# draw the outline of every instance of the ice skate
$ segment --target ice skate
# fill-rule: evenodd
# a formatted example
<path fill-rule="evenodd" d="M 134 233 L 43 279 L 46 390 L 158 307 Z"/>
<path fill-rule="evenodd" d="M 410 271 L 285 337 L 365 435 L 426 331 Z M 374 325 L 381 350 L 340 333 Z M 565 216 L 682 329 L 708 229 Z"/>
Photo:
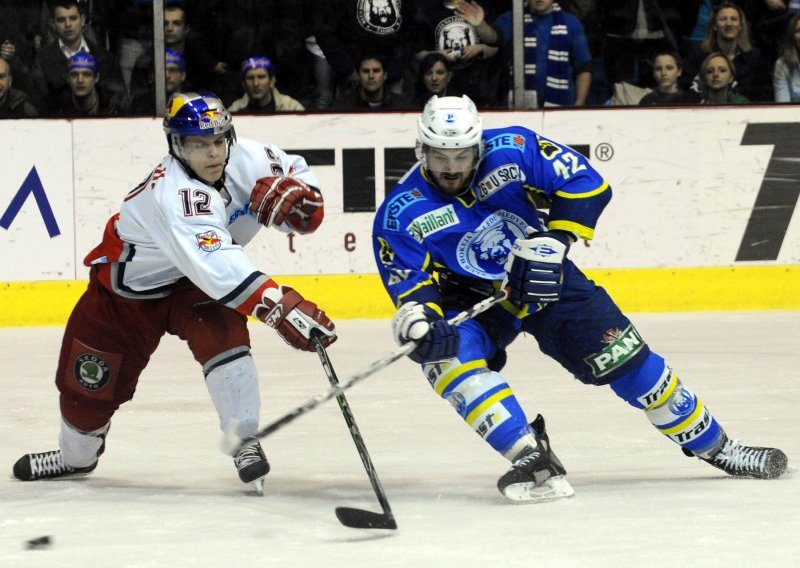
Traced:
<path fill-rule="evenodd" d="M 15 478 L 24 481 L 30 481 L 88 475 L 97 467 L 97 461 L 86 467 L 73 467 L 65 465 L 63 461 L 61 450 L 55 450 L 46 452 L 27 454 L 21 457 L 13 466 L 13 474 Z"/>
<path fill-rule="evenodd" d="M 514 459 L 510 470 L 499 479 L 497 485 L 499 490 L 508 498 L 515 501 L 541 502 L 570 497 L 574 495 L 574 490 L 566 479 L 566 471 L 558 458 L 552 451 L 546 431 L 543 417 L 539 414 L 531 424 L 535 432 L 537 446 L 526 450 Z"/>
<path fill-rule="evenodd" d="M 238 471 L 239 477 L 243 483 L 252 483 L 258 493 L 263 495 L 264 478 L 270 470 L 270 466 L 263 451 L 260 444 L 256 439 L 252 439 L 252 442 L 240 450 L 233 458 Z"/>
<path fill-rule="evenodd" d="M 742 445 L 739 440 L 731 440 L 726 437 L 720 450 L 709 458 L 699 458 L 704 461 L 734 477 L 740 477 L 760 479 L 776 479 L 787 471 L 788 459 L 784 452 L 778 449 L 762 447 L 751 447 Z M 684 450 L 687 455 L 692 456 L 691 452 Z"/>

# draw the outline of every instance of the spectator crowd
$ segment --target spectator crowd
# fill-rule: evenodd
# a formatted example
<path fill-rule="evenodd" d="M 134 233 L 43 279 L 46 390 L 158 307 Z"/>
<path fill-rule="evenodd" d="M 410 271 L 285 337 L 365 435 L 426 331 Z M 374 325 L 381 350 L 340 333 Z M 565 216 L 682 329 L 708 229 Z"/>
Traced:
<path fill-rule="evenodd" d="M 512 107 L 514 45 L 523 47 L 523 109 L 563 106 L 740 104 L 800 101 L 800 0 L 523 0 L 522 38 L 514 35 L 512 0 L 164 0 L 164 60 L 166 97 L 179 90 L 206 89 L 218 95 L 232 112 L 251 114 L 310 111 L 367 111 L 420 109 L 431 95 L 468 95 L 483 109 Z M 0 118 L 156 115 L 152 0 L 0 0 Z"/>

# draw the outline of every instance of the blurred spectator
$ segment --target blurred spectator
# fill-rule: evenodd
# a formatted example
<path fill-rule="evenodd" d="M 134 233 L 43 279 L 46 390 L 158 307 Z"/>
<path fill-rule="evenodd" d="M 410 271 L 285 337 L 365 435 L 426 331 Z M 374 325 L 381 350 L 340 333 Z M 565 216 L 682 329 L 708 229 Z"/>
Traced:
<path fill-rule="evenodd" d="M 314 88 L 313 92 L 310 96 L 311 100 L 309 105 L 314 109 L 324 110 L 328 108 L 332 105 L 336 90 L 336 70 L 328 61 L 318 44 L 314 35 L 310 35 L 305 38 L 305 44 L 309 59 L 309 65 Z"/>
<path fill-rule="evenodd" d="M 29 102 L 25 92 L 12 87 L 13 82 L 11 66 L 4 58 L 0 58 L 0 118 L 23 118 L 36 116 L 38 114 L 36 108 Z"/>
<path fill-rule="evenodd" d="M 749 26 L 741 7 L 732 2 L 726 1 L 718 5 L 709 21 L 706 36 L 701 44 L 703 56 L 716 52 L 720 52 L 726 55 L 736 69 L 735 87 L 737 91 L 752 101 L 772 101 L 772 94 L 770 70 L 771 66 L 762 56 L 759 50 L 751 44 L 749 33 Z M 695 75 L 701 67 L 696 60 L 687 63 L 687 75 L 690 82 L 694 91 L 700 92 L 703 77 L 699 74 Z"/>
<path fill-rule="evenodd" d="M 185 42 L 189 29 L 186 17 L 185 9 L 180 5 L 164 6 L 164 40 L 165 46 L 177 52 L 182 53 L 185 51 Z"/>
<path fill-rule="evenodd" d="M 245 87 L 245 94 L 231 104 L 228 108 L 231 113 L 256 114 L 261 114 L 277 112 L 296 112 L 305 110 L 302 104 L 293 98 L 279 92 L 275 86 L 276 79 L 272 62 L 269 58 L 262 56 L 245 59 L 240 66 L 242 80 Z"/>
<path fill-rule="evenodd" d="M 640 106 L 697 104 L 701 99 L 695 92 L 682 90 L 679 85 L 679 79 L 682 73 L 682 63 L 679 55 L 674 52 L 663 52 L 656 54 L 653 66 L 653 73 L 656 87 L 653 91 L 645 95 L 639 102 Z"/>
<path fill-rule="evenodd" d="M 388 74 L 385 60 L 382 54 L 370 54 L 363 55 L 357 64 L 358 85 L 354 90 L 342 92 L 337 98 L 334 104 L 335 110 L 360 111 L 366 111 L 406 109 L 412 107 L 402 97 L 391 92 L 386 85 Z"/>
<path fill-rule="evenodd" d="M 684 15 L 684 22 L 687 33 L 681 40 L 680 51 L 683 56 L 684 61 L 694 61 L 703 58 L 701 45 L 706 35 L 709 20 L 713 16 L 715 5 L 719 0 L 692 0 L 689 4 L 690 11 Z"/>
<path fill-rule="evenodd" d="M 798 54 L 800 50 L 800 12 L 792 16 L 786 29 L 781 54 L 774 65 L 773 80 L 774 98 L 776 102 L 800 102 L 800 58 Z"/>
<path fill-rule="evenodd" d="M 706 58 L 701 66 L 701 75 L 703 82 L 701 104 L 709 105 L 728 104 L 741 104 L 749 102 L 747 98 L 733 90 L 736 69 L 729 57 L 723 53 L 717 52 L 711 54 Z"/>
<path fill-rule="evenodd" d="M 50 114 L 67 117 L 106 116 L 115 116 L 121 114 L 125 107 L 125 99 L 117 94 L 107 92 L 100 87 L 100 74 L 98 62 L 93 56 L 85 52 L 79 52 L 69 58 L 67 62 L 69 88 L 59 96 Z"/>
<path fill-rule="evenodd" d="M 605 39 L 600 17 L 601 11 L 596 0 L 563 0 L 559 2 L 563 9 L 577 17 L 583 26 L 589 51 L 592 56 L 590 67 L 592 79 L 586 105 L 591 106 L 604 105 L 608 100 L 610 88 L 603 57 Z"/>
<path fill-rule="evenodd" d="M 126 89 L 120 69 L 112 55 L 103 47 L 84 37 L 82 31 L 85 24 L 85 16 L 81 13 L 77 0 L 53 0 L 51 7 L 51 22 L 57 36 L 57 40 L 41 48 L 35 59 L 31 73 L 32 86 L 29 94 L 38 108 L 50 107 L 59 96 L 68 91 L 67 82 L 68 71 L 67 66 L 68 58 L 80 52 L 90 53 L 97 62 L 100 70 L 103 74 L 105 90 L 117 97 L 126 98 Z"/>
<path fill-rule="evenodd" d="M 39 2 L 27 0 L 0 0 L 0 57 L 9 63 L 18 89 L 29 91 L 31 87 L 29 79 L 35 53 L 35 42 L 40 35 L 41 0 Z"/>
<path fill-rule="evenodd" d="M 185 52 L 188 78 L 193 87 L 207 89 L 215 93 L 227 107 L 242 94 L 242 88 L 238 69 L 241 62 L 255 53 L 265 53 L 271 56 L 275 54 L 275 40 L 288 31 L 274 26 L 281 21 L 276 17 L 283 4 L 293 5 L 297 2 L 283 2 L 279 0 L 186 0 L 185 5 L 193 34 L 187 39 L 187 48 Z"/>
<path fill-rule="evenodd" d="M 735 2 L 743 8 L 745 17 L 751 24 L 752 41 L 759 49 L 766 60 L 771 62 L 776 60 L 780 54 L 784 32 L 792 15 L 797 12 L 797 7 L 790 9 L 790 0 L 743 0 Z"/>
<path fill-rule="evenodd" d="M 146 54 L 152 54 L 153 48 L 153 21 L 152 0 L 109 0 L 112 7 L 110 29 L 113 50 L 116 56 L 127 89 L 131 88 L 131 76 L 135 65 L 138 58 Z M 165 1 L 165 5 L 169 2 Z"/>
<path fill-rule="evenodd" d="M 145 116 L 158 116 L 163 112 L 155 107 L 155 91 L 154 68 L 151 57 L 144 55 L 138 59 L 132 77 L 132 91 L 126 114 Z M 169 100 L 173 93 L 180 91 L 185 92 L 186 69 L 183 55 L 171 49 L 165 48 L 165 100 Z"/>
<path fill-rule="evenodd" d="M 359 84 L 358 61 L 363 53 L 379 54 L 386 63 L 387 82 L 396 93 L 401 91 L 403 74 L 409 60 L 409 48 L 415 33 L 412 26 L 416 0 L 318 0 L 312 12 L 314 36 L 328 63 L 335 69 L 339 88 L 346 91 L 352 90 Z"/>
<path fill-rule="evenodd" d="M 467 95 L 479 106 L 496 106 L 502 98 L 498 96 L 498 84 L 502 67 L 498 55 L 502 34 L 499 29 L 487 22 L 495 19 L 490 15 L 488 19 L 483 7 L 475 1 L 465 0 L 424 0 L 418 9 L 414 27 L 419 38 L 414 57 L 414 70 L 423 58 L 436 52 L 447 58 L 452 74 L 451 84 L 454 91 Z"/>
<path fill-rule="evenodd" d="M 296 0 L 289 2 L 281 1 L 274 1 L 275 5 L 270 11 L 269 28 L 266 34 L 267 41 L 262 41 L 263 50 L 253 51 L 246 55 L 260 53 L 271 58 L 274 66 L 274 75 L 280 78 L 281 92 L 298 100 L 309 97 L 313 89 L 310 84 L 311 54 L 306 48 L 306 38 L 313 33 L 313 23 L 310 16 L 312 10 L 317 9 L 314 3 L 310 9 L 305 8 L 306 1 Z"/>
<path fill-rule="evenodd" d="M 166 100 L 177 90 L 171 87 L 176 81 L 180 81 L 180 89 L 192 90 L 193 86 L 188 76 L 186 63 L 187 53 L 192 53 L 194 44 L 188 40 L 190 32 L 185 11 L 182 5 L 170 0 L 164 7 L 165 81 Z M 129 89 L 129 102 L 127 110 L 128 114 L 153 116 L 160 115 L 164 111 L 155 108 L 155 70 L 152 51 L 148 50 L 137 58 L 132 71 Z"/>
<path fill-rule="evenodd" d="M 419 65 L 419 69 L 413 90 L 413 103 L 415 107 L 422 108 L 432 95 L 445 96 L 452 96 L 462 94 L 455 92 L 450 85 L 452 74 L 447 58 L 439 52 L 431 52 L 423 58 Z"/>
<path fill-rule="evenodd" d="M 576 17 L 562 10 L 559 4 L 552 0 L 526 0 L 523 29 L 525 80 L 524 108 L 537 108 L 553 106 L 585 106 L 591 82 L 591 58 L 583 28 Z M 507 12 L 497 17 L 496 24 L 502 31 L 505 40 L 510 46 L 512 39 L 512 12 Z"/>
<path fill-rule="evenodd" d="M 694 3 L 686 0 L 604 0 L 601 4 L 602 24 L 605 34 L 605 48 L 603 54 L 609 83 L 628 82 L 644 87 L 653 87 L 652 63 L 656 53 L 667 50 L 677 52 L 679 48 L 678 38 L 683 37 L 689 31 L 685 22 L 691 14 Z"/>

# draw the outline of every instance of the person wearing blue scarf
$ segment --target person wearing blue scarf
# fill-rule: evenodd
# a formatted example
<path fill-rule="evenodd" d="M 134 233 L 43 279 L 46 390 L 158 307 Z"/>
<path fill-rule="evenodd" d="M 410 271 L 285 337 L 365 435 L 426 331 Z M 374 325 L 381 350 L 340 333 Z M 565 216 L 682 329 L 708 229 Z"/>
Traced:
<path fill-rule="evenodd" d="M 525 108 L 536 108 L 555 106 L 584 106 L 591 83 L 590 54 L 584 30 L 579 20 L 563 10 L 555 0 L 526 0 L 524 18 Z M 512 41 L 512 12 L 499 15 L 495 23 L 502 31 L 508 47 Z"/>

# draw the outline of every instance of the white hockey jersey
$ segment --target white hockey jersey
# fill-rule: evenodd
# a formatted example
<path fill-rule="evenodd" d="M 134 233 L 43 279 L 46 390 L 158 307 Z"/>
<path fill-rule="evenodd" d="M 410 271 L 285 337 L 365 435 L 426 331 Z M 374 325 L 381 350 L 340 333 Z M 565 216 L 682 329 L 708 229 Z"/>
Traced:
<path fill-rule="evenodd" d="M 84 264 L 97 267 L 99 280 L 111 291 L 128 298 L 159 298 L 169 294 L 174 283 L 185 276 L 212 298 L 245 314 L 250 314 L 255 304 L 261 300 L 261 290 L 275 284 L 254 265 L 243 249 L 262 226 L 249 210 L 250 193 L 257 180 L 263 177 L 285 175 L 296 177 L 315 189 L 320 185 L 302 157 L 287 154 L 275 146 L 250 140 L 239 140 L 233 149 L 227 165 L 224 186 L 219 190 L 189 175 L 181 164 L 171 156 L 165 157 L 146 179 L 126 196 L 119 212 L 108 221 L 102 242 L 84 258 Z"/>

